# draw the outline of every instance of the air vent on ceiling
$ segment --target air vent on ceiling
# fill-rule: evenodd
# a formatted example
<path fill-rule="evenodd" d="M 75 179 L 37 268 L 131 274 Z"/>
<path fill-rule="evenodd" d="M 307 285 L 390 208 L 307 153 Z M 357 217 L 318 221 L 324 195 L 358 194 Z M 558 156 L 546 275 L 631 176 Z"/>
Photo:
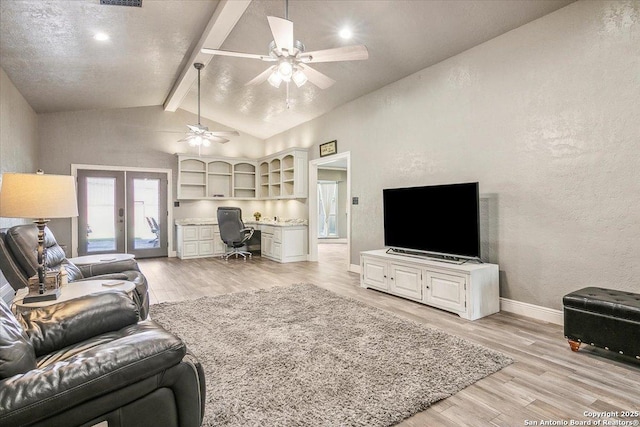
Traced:
<path fill-rule="evenodd" d="M 142 5 L 142 0 L 100 0 L 100 4 L 105 5 L 130 6 L 133 7 L 141 7 Z"/>

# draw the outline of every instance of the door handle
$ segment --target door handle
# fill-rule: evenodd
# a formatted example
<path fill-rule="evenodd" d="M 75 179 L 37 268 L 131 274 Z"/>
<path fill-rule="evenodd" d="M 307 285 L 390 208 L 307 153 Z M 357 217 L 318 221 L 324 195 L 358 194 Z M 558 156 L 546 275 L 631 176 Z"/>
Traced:
<path fill-rule="evenodd" d="M 123 217 L 124 215 L 124 210 L 123 208 L 119 208 L 119 209 L 118 213 L 119 217 Z"/>

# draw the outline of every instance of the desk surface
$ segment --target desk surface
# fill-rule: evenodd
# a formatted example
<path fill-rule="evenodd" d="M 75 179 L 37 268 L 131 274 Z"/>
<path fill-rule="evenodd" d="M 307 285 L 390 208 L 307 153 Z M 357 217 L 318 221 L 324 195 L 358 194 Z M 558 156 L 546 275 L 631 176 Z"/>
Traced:
<path fill-rule="evenodd" d="M 18 291 L 13 301 L 13 305 L 20 309 L 27 309 L 39 307 L 43 307 L 70 300 L 76 298 L 95 293 L 105 292 L 115 290 L 122 290 L 128 293 L 132 292 L 135 288 L 134 282 L 119 280 L 88 280 L 72 282 L 60 288 L 60 297 L 55 300 L 27 303 L 21 302 L 28 292 L 28 288 L 23 288 Z M 108 283 L 110 286 L 103 285 Z"/>

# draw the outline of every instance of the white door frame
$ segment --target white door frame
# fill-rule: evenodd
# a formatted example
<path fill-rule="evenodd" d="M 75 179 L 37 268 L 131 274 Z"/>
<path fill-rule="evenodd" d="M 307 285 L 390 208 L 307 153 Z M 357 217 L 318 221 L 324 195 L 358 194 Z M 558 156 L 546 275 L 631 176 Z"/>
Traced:
<path fill-rule="evenodd" d="M 167 220 L 167 225 L 168 257 L 175 257 L 176 253 L 173 249 L 173 209 L 169 208 L 172 200 L 172 169 L 132 167 L 104 165 L 71 164 L 71 175 L 75 178 L 77 184 L 77 173 L 78 169 L 100 170 L 114 171 L 145 172 L 161 173 L 166 174 L 168 182 L 167 187 L 167 209 L 168 213 Z M 72 257 L 78 257 L 78 222 L 77 217 L 72 217 Z"/>
<path fill-rule="evenodd" d="M 351 227 L 351 171 L 350 152 L 346 152 L 311 160 L 309 163 L 309 200 L 309 227 L 308 232 L 309 250 L 308 261 L 318 261 L 318 217 L 317 213 L 318 209 L 317 194 L 318 166 L 334 162 L 335 160 L 345 159 L 347 163 L 346 210 L 347 218 L 347 253 L 346 268 L 350 269 Z"/>

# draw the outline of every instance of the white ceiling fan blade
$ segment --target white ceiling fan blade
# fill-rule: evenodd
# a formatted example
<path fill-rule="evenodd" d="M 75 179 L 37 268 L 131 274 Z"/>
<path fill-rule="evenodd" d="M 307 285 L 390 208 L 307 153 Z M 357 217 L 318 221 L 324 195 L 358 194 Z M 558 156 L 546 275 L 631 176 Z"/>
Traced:
<path fill-rule="evenodd" d="M 245 86 L 254 85 L 260 84 L 267 80 L 271 74 L 274 70 L 276 66 L 271 66 L 257 76 L 253 79 L 246 83 Z"/>
<path fill-rule="evenodd" d="M 300 68 L 302 69 L 308 80 L 310 82 L 315 85 L 321 89 L 326 89 L 333 85 L 336 81 L 312 68 L 307 65 L 299 64 Z"/>
<path fill-rule="evenodd" d="M 238 136 L 241 134 L 236 130 L 213 130 L 215 131 L 206 132 L 208 133 L 204 136 L 207 138 L 223 138 L 229 136 Z"/>
<path fill-rule="evenodd" d="M 323 50 L 308 52 L 304 52 L 300 57 L 300 61 L 307 63 L 334 62 L 338 61 L 359 60 L 364 60 L 368 59 L 368 49 L 363 45 L 353 45 L 351 46 L 347 46 Z"/>
<path fill-rule="evenodd" d="M 187 124 L 187 126 L 190 130 L 192 132 L 197 133 L 201 133 L 207 131 L 208 131 L 208 127 L 204 126 L 200 124 L 196 125 L 191 125 Z"/>
<path fill-rule="evenodd" d="M 257 59 L 265 61 L 270 62 L 276 61 L 278 59 L 263 55 L 247 53 L 231 51 L 218 50 L 216 49 L 202 48 L 201 52 L 206 54 L 226 56 L 245 58 L 253 59 Z"/>
<path fill-rule="evenodd" d="M 279 17 L 268 16 L 267 17 L 274 40 L 278 49 L 282 50 L 286 49 L 289 53 L 293 53 L 293 22 Z"/>
<path fill-rule="evenodd" d="M 230 141 L 229 140 L 229 139 L 217 136 L 212 136 L 209 138 L 207 138 L 213 142 L 215 142 L 223 144 Z"/>
<path fill-rule="evenodd" d="M 188 136 L 184 138 L 179 140 L 178 142 L 187 142 L 194 138 L 194 136 L 190 136 L 192 135 Z"/>

